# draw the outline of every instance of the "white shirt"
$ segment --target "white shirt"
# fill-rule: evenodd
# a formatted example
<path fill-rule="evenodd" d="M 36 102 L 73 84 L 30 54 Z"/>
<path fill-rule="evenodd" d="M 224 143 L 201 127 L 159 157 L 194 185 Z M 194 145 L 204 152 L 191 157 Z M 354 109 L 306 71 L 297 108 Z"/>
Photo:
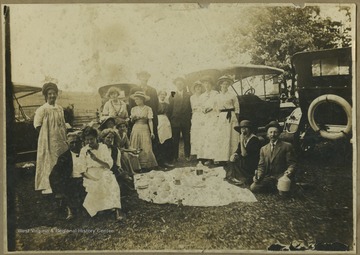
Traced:
<path fill-rule="evenodd" d="M 73 165 L 73 169 L 72 176 L 73 178 L 77 178 L 82 177 L 82 173 L 84 173 L 84 169 L 82 165 L 82 161 L 79 156 L 80 155 L 71 151 Z"/>

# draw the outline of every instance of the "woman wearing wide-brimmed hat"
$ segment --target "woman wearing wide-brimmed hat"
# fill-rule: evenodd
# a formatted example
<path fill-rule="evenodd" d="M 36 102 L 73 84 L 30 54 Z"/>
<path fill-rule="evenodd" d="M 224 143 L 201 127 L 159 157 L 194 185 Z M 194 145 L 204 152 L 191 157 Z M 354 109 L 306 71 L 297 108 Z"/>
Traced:
<path fill-rule="evenodd" d="M 134 125 L 131 132 L 130 139 L 130 144 L 132 148 L 140 148 L 141 150 L 139 157 L 140 164 L 143 169 L 147 169 L 155 167 L 158 165 L 152 149 L 152 141 L 155 137 L 154 132 L 153 121 L 152 123 L 153 115 L 153 111 L 149 106 L 145 105 L 145 101 L 151 99 L 142 91 L 137 91 L 130 96 L 135 102 L 136 106 L 131 109 L 131 113 L 130 118 Z"/>
<path fill-rule="evenodd" d="M 218 92 L 214 90 L 214 83 L 213 79 L 209 76 L 205 76 L 200 80 L 206 90 L 203 94 L 200 95 L 199 99 L 202 105 L 202 112 L 204 115 L 204 125 L 199 133 L 199 139 L 202 143 L 197 153 L 197 158 L 200 159 L 206 160 L 205 164 L 207 165 L 212 163 L 216 156 L 217 152 L 217 148 L 216 141 L 217 131 L 214 127 L 217 122 L 217 113 L 215 110 L 215 99 Z"/>
<path fill-rule="evenodd" d="M 239 103 L 236 94 L 229 90 L 229 86 L 230 86 L 234 83 L 234 79 L 230 75 L 226 75 L 218 78 L 218 85 L 220 88 L 220 92 L 215 98 L 215 108 L 217 112 L 218 116 L 217 124 L 215 128 L 219 131 L 218 138 L 216 143 L 218 152 L 216 154 L 215 161 L 220 162 L 227 162 L 232 154 L 236 149 L 239 142 L 239 134 L 233 129 L 238 123 L 238 117 L 240 109 Z"/>
<path fill-rule="evenodd" d="M 120 90 L 114 86 L 109 88 L 105 96 L 105 97 L 109 99 L 104 105 L 102 113 L 103 116 L 109 116 L 115 118 L 116 125 L 120 120 L 127 120 L 128 118 L 128 113 L 126 103 L 121 99 L 125 98 L 125 92 Z"/>
<path fill-rule="evenodd" d="M 202 111 L 202 103 L 200 97 L 202 93 L 204 88 L 202 83 L 200 82 L 202 81 L 196 81 L 193 86 L 193 89 L 194 93 L 190 98 L 191 107 L 192 111 L 191 126 L 191 134 L 190 138 L 191 146 L 191 155 L 198 155 L 198 154 L 203 142 L 204 141 L 200 140 L 202 129 L 205 123 L 204 122 L 204 115 L 205 115 Z"/>
<path fill-rule="evenodd" d="M 240 141 L 237 149 L 234 154 L 231 155 L 230 160 L 224 168 L 227 172 L 226 177 L 227 179 L 236 183 L 243 183 L 250 184 L 258 165 L 261 143 L 258 137 L 254 134 L 255 128 L 253 124 L 248 120 L 242 120 L 239 125 L 234 128 L 240 135 Z"/>
<path fill-rule="evenodd" d="M 42 92 L 45 98 L 46 103 L 41 106 L 36 110 L 34 118 L 34 126 L 39 133 L 37 152 L 36 172 L 35 179 L 35 190 L 41 190 L 43 194 L 48 194 L 52 193 L 51 186 L 50 187 L 49 177 L 52 170 L 57 161 L 58 157 L 68 149 L 66 134 L 66 129 L 63 108 L 56 104 L 58 93 L 58 88 L 56 84 L 52 83 L 47 83 L 43 85 Z"/>

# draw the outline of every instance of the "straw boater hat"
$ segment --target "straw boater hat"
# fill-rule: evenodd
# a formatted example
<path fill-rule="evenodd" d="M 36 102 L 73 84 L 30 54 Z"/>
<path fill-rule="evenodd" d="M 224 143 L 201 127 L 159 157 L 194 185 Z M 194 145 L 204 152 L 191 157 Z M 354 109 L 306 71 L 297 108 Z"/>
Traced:
<path fill-rule="evenodd" d="M 112 87 L 110 87 L 105 95 L 106 98 L 110 98 L 110 94 L 115 93 L 119 94 L 118 95 L 119 100 L 120 99 L 125 98 L 125 92 L 121 90 L 114 86 Z"/>
<path fill-rule="evenodd" d="M 270 127 L 275 127 L 276 128 L 280 131 L 281 131 L 281 127 L 277 121 L 272 121 L 268 124 L 267 124 L 265 128 L 266 128 L 266 132 Z"/>
<path fill-rule="evenodd" d="M 136 97 L 139 97 L 144 99 L 144 101 L 148 101 L 150 98 L 150 97 L 146 95 L 143 91 L 137 91 L 129 97 L 134 100 L 135 100 Z"/>
<path fill-rule="evenodd" d="M 217 84 L 218 85 L 219 85 L 224 81 L 228 81 L 230 84 L 231 86 L 234 82 L 234 79 L 229 75 L 225 75 L 223 76 L 222 76 L 218 79 Z"/>
<path fill-rule="evenodd" d="M 110 116 L 105 116 L 107 117 L 103 117 L 101 120 L 101 123 L 99 127 L 99 130 L 102 130 L 106 128 L 106 123 L 111 120 L 113 120 L 116 125 L 116 121 L 115 118 Z"/>
<path fill-rule="evenodd" d="M 234 127 L 235 130 L 240 133 L 241 132 L 241 128 L 246 127 L 251 129 L 255 128 L 254 127 L 251 121 L 247 120 L 242 120 L 239 125 Z"/>
<path fill-rule="evenodd" d="M 42 88 L 42 93 L 45 97 L 46 95 L 48 90 L 51 89 L 55 90 L 57 94 L 58 92 L 58 88 L 56 84 L 54 83 L 48 82 L 50 83 L 45 83 Z"/>

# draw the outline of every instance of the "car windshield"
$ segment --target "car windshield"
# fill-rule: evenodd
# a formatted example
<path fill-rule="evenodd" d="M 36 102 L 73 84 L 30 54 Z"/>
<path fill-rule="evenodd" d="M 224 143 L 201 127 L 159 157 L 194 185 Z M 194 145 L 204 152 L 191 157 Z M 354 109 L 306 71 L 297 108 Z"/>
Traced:
<path fill-rule="evenodd" d="M 247 91 L 251 91 L 251 90 L 255 92 L 254 94 L 258 96 L 263 99 L 266 97 L 274 95 L 279 95 L 279 86 L 277 76 L 271 75 L 258 75 L 256 76 L 251 76 L 236 82 L 233 86 L 236 91 L 239 95 L 243 95 L 247 93 Z"/>

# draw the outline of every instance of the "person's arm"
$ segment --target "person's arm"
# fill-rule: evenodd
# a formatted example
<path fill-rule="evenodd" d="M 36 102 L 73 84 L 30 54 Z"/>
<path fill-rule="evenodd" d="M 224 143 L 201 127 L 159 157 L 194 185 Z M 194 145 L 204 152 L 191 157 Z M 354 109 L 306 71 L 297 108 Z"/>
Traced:
<path fill-rule="evenodd" d="M 244 137 L 242 133 L 240 136 L 240 144 L 239 142 L 241 149 L 241 155 L 242 157 L 246 157 L 248 155 L 247 150 L 244 144 Z"/>
<path fill-rule="evenodd" d="M 100 159 L 92 152 L 90 151 L 92 150 L 88 150 L 87 152 L 91 159 L 93 160 L 102 166 L 102 167 L 110 169 L 110 168 L 112 160 L 112 158 L 111 161 L 111 162 L 106 162 L 101 159 Z M 111 156 L 109 157 L 111 158 Z"/>
<path fill-rule="evenodd" d="M 151 108 L 149 106 L 148 108 L 148 113 L 147 115 L 149 128 L 150 130 L 151 139 L 154 139 L 155 138 L 153 124 L 153 112 Z"/>
<path fill-rule="evenodd" d="M 265 173 L 265 162 L 264 147 L 260 149 L 260 157 L 257 170 L 257 173 L 254 179 L 257 181 L 262 179 L 264 177 Z"/>
<path fill-rule="evenodd" d="M 34 124 L 34 128 L 38 131 L 36 132 L 40 133 L 41 128 L 44 116 L 44 111 L 43 107 L 39 107 L 35 112 L 33 126 Z"/>
<path fill-rule="evenodd" d="M 240 110 L 240 106 L 238 98 L 237 98 L 235 95 L 233 99 L 233 103 L 235 110 L 235 115 L 238 121 L 239 121 Z"/>
<path fill-rule="evenodd" d="M 97 178 L 96 178 L 91 175 L 87 172 L 86 153 L 86 149 L 84 148 L 82 148 L 79 155 L 79 160 L 81 161 L 82 169 L 82 173 L 81 173 L 83 177 L 91 180 L 96 181 L 99 179 Z"/>

